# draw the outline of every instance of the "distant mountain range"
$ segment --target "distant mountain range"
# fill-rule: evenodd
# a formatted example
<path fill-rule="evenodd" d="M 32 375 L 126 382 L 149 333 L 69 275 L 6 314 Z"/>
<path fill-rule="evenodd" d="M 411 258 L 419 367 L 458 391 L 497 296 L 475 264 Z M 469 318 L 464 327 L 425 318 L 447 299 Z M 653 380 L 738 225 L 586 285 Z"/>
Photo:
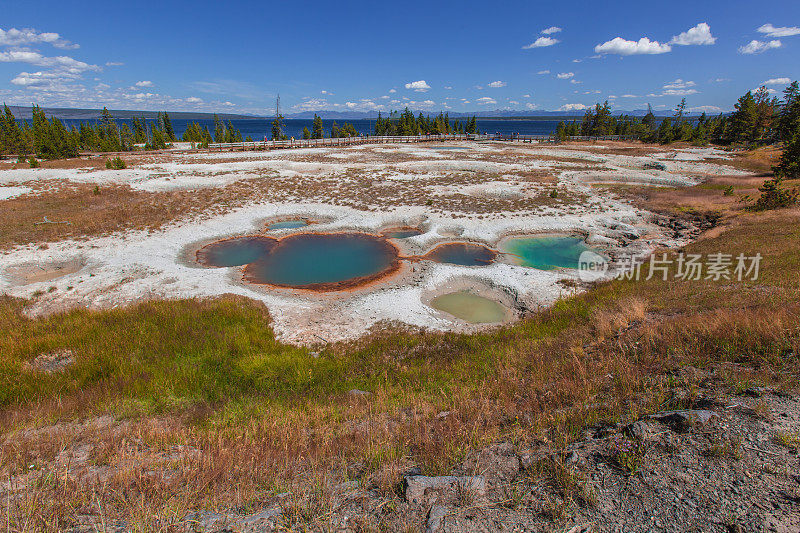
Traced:
<path fill-rule="evenodd" d="M 95 120 L 100 119 L 101 109 L 57 108 L 42 108 L 47 116 L 61 119 L 80 120 Z M 113 117 L 121 119 L 129 119 L 135 117 L 150 119 L 156 119 L 159 112 L 155 111 L 109 110 Z M 213 119 L 213 113 L 186 112 L 175 112 L 169 111 L 170 117 L 177 119 L 196 120 Z M 32 119 L 32 107 L 8 106 L 16 119 Z M 234 119 L 264 119 L 251 115 L 218 113 L 219 117 L 225 120 Z"/>
<path fill-rule="evenodd" d="M 477 116 L 477 118 L 511 120 L 517 119 L 536 120 L 572 119 L 583 116 L 585 110 L 561 111 L 545 111 L 499 110 L 488 111 L 460 112 L 448 111 L 449 117 L 455 119 Z M 313 119 L 315 113 L 326 120 L 366 120 L 375 119 L 379 113 L 375 111 L 345 111 L 320 110 L 286 114 L 285 119 Z M 80 120 L 96 120 L 100 118 L 101 110 L 95 109 L 61 108 L 43 108 L 47 116 L 61 119 Z M 150 119 L 156 119 L 158 111 L 109 110 L 114 118 L 129 119 L 135 116 Z M 195 120 L 212 120 L 214 113 L 169 111 L 170 117 L 174 119 Z M 241 114 L 217 113 L 223 120 L 272 119 L 272 116 L 261 116 Z M 9 106 L 16 119 L 30 119 L 32 115 L 31 107 Z M 646 109 L 626 111 L 613 111 L 614 115 L 624 114 L 635 116 L 643 116 L 647 113 Z M 440 111 L 420 110 L 413 110 L 415 114 L 438 115 Z M 672 116 L 673 112 L 669 110 L 653 111 L 656 116 Z M 701 113 L 686 113 L 687 116 L 699 116 Z"/>

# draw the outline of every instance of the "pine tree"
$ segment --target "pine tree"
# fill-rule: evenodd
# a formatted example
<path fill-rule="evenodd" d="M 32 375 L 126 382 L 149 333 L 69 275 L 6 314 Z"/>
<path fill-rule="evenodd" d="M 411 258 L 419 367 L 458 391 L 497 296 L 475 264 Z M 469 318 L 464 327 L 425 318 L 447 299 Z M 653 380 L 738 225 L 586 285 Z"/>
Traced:
<path fill-rule="evenodd" d="M 303 137 L 302 138 L 306 140 L 310 139 L 311 137 L 311 133 L 306 126 L 305 128 L 304 126 L 302 133 Z"/>
<path fill-rule="evenodd" d="M 315 114 L 312 127 L 312 138 L 317 139 L 323 138 L 324 134 L 323 123 L 321 118 Z"/>

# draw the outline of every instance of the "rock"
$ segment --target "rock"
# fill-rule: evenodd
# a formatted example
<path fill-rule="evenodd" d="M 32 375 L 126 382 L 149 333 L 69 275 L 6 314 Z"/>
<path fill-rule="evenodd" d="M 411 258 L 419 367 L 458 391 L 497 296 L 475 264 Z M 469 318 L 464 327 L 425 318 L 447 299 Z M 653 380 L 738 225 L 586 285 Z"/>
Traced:
<path fill-rule="evenodd" d="M 436 533 L 443 530 L 443 519 L 449 514 L 449 510 L 445 506 L 439 505 L 432 505 L 427 518 L 426 533 Z"/>
<path fill-rule="evenodd" d="M 444 419 L 448 417 L 451 413 L 451 411 L 440 411 L 436 416 L 437 419 Z"/>
<path fill-rule="evenodd" d="M 234 529 L 239 533 L 254 533 L 273 530 L 277 525 L 278 520 L 281 514 L 281 509 L 277 507 L 262 510 L 262 511 L 242 518 L 237 521 Z"/>
<path fill-rule="evenodd" d="M 63 371 L 68 367 L 74 363 L 74 355 L 71 349 L 61 349 L 39 354 L 33 361 L 25 364 L 26 369 L 49 374 Z"/>
<path fill-rule="evenodd" d="M 718 418 L 717 413 L 709 410 L 677 410 L 675 411 L 666 411 L 650 415 L 648 418 L 657 420 L 682 430 L 698 425 L 702 426 L 708 424 L 712 418 Z"/>
<path fill-rule="evenodd" d="M 465 461 L 465 467 L 474 472 L 483 476 L 492 481 L 508 481 L 514 478 L 518 473 L 520 469 L 520 461 L 512 444 L 507 442 L 490 446 L 480 451 L 474 461 L 470 460 Z"/>
<path fill-rule="evenodd" d="M 405 495 L 407 501 L 414 504 L 423 504 L 429 496 L 454 496 L 457 490 L 463 490 L 476 497 L 483 497 L 486 492 L 486 480 L 480 476 L 445 476 L 433 477 L 418 475 L 404 477 Z"/>
<path fill-rule="evenodd" d="M 650 439 L 656 432 L 653 424 L 642 420 L 639 420 L 625 427 L 624 432 L 633 438 L 639 441 L 645 441 Z"/>

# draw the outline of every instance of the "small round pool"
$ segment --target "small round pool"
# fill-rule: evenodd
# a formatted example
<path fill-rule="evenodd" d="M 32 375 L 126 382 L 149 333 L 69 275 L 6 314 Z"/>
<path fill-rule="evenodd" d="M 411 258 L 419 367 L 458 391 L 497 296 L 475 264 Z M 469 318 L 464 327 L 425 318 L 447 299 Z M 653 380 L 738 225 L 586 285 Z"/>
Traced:
<path fill-rule="evenodd" d="M 230 267 L 246 265 L 255 261 L 268 254 L 278 241 L 272 238 L 260 236 L 243 236 L 217 241 L 207 245 L 197 251 L 196 256 L 198 262 L 206 266 L 215 267 Z"/>
<path fill-rule="evenodd" d="M 423 258 L 441 263 L 447 263 L 465 266 L 487 266 L 493 262 L 497 254 L 486 246 L 468 243 L 447 243 L 438 246 L 426 254 Z"/>
<path fill-rule="evenodd" d="M 468 291 L 458 291 L 439 296 L 431 300 L 431 307 L 449 314 L 470 323 L 477 324 L 502 322 L 506 317 L 506 309 L 498 302 L 472 293 Z"/>

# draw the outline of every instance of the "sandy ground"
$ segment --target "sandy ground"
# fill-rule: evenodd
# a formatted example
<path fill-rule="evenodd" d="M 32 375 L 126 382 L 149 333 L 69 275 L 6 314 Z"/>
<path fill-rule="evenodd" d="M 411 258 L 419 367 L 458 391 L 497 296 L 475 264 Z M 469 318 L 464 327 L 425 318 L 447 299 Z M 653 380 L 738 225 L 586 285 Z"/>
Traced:
<path fill-rule="evenodd" d="M 421 254 L 443 241 L 481 242 L 493 247 L 509 235 L 563 232 L 584 234 L 599 249 L 614 256 L 626 253 L 646 254 L 656 248 L 682 246 L 686 241 L 656 223 L 659 218 L 631 206 L 592 184 L 631 183 L 658 186 L 692 186 L 710 175 L 739 175 L 741 171 L 703 159 L 725 160 L 725 153 L 712 149 L 663 150 L 642 156 L 624 155 L 598 145 L 561 147 L 492 143 L 461 143 L 465 150 L 438 150 L 420 145 L 391 145 L 233 153 L 181 153 L 130 157 L 129 169 L 77 168 L 0 169 L 0 201 L 24 194 L 32 201 L 67 183 L 121 184 L 152 193 L 179 189 L 222 188 L 243 180 L 265 180 L 290 186 L 282 197 L 273 199 L 256 196 L 243 207 L 216 209 L 213 215 L 177 220 L 158 231 L 135 231 L 87 239 L 20 245 L 0 254 L 0 292 L 32 299 L 28 312 L 33 316 L 73 307 L 109 308 L 154 298 L 165 299 L 239 294 L 264 302 L 272 313 L 276 334 L 287 342 L 310 343 L 358 337 L 386 321 L 439 330 L 470 330 L 475 328 L 425 304 L 444 287 L 465 281 L 505 295 L 520 310 L 541 308 L 578 289 L 562 280 L 576 280 L 576 270 L 541 271 L 501 262 L 484 267 L 468 267 L 422 262 L 409 265 L 390 278 L 356 291 L 316 294 L 251 286 L 241 282 L 241 268 L 210 269 L 193 264 L 190 252 L 200 244 L 227 236 L 260 233 L 268 220 L 304 217 L 319 221 L 302 231 L 337 231 L 350 229 L 371 232 L 394 226 L 419 226 L 425 233 L 396 243 L 407 254 Z M 306 184 L 329 183 L 323 192 L 305 193 Z M 661 161 L 667 170 L 645 170 L 645 162 Z M 547 199 L 554 186 L 559 190 L 558 202 Z M 437 198 L 437 209 L 427 206 L 423 198 Z M 299 230 L 280 230 L 269 235 L 285 235 Z"/>

